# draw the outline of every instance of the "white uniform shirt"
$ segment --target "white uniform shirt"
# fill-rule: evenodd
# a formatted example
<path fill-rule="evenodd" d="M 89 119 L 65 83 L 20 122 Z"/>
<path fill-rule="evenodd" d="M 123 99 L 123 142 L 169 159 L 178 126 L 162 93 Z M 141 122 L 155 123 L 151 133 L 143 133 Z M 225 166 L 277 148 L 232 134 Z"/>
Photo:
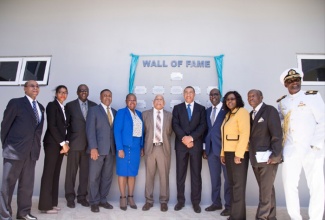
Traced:
<path fill-rule="evenodd" d="M 290 157 L 291 154 L 296 153 L 303 155 L 315 149 L 312 149 L 311 146 L 317 147 L 319 149 L 319 154 L 322 155 L 324 154 L 323 147 L 324 149 L 325 129 L 325 111 L 324 102 L 322 98 L 319 93 L 312 95 L 305 95 L 305 91 L 300 91 L 294 95 L 290 95 L 290 94 L 280 101 L 279 106 L 279 112 L 281 120 L 283 120 L 285 115 L 291 111 L 290 116 L 289 123 L 286 140 L 284 144 L 284 152 L 283 150 L 284 157 Z"/>

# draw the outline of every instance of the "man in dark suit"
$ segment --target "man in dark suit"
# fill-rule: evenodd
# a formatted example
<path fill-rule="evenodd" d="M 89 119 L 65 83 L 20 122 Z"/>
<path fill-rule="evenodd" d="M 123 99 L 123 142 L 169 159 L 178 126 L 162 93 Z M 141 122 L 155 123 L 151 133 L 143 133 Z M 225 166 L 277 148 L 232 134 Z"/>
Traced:
<path fill-rule="evenodd" d="M 177 191 L 177 198 L 178 202 L 173 209 L 177 211 L 183 209 L 185 202 L 185 194 L 184 196 L 186 175 L 187 173 L 188 161 L 190 158 L 191 186 L 191 200 L 195 213 L 201 213 L 201 208 L 199 204 L 201 200 L 202 182 L 201 176 L 202 162 L 202 149 L 204 133 L 207 127 L 206 122 L 206 116 L 205 107 L 195 102 L 194 103 L 195 92 L 194 88 L 188 85 L 184 90 L 183 94 L 185 102 L 174 106 L 173 113 L 172 126 L 176 136 L 175 140 L 176 160 Z"/>
<path fill-rule="evenodd" d="M 143 112 L 142 115 L 145 131 L 145 143 L 144 147 L 145 151 L 146 180 L 145 187 L 145 192 L 146 202 L 142 209 L 144 211 L 149 210 L 153 205 L 153 195 L 155 175 L 156 171 L 158 170 L 160 181 L 160 193 L 159 200 L 161 204 L 161 211 L 166 212 L 168 208 L 167 204 L 169 200 L 169 177 L 171 154 L 171 149 L 172 121 L 172 114 L 169 112 L 163 109 L 165 104 L 164 97 L 161 95 L 157 95 L 154 100 L 153 103 L 154 108 Z"/>
<path fill-rule="evenodd" d="M 220 154 L 222 146 L 221 141 L 221 126 L 223 122 L 225 116 L 227 112 L 222 107 L 222 102 L 220 102 L 221 95 L 219 89 L 214 88 L 210 92 L 209 96 L 212 106 L 206 110 L 206 114 L 207 124 L 208 128 L 206 132 L 204 149 L 203 154 L 203 158 L 208 160 L 208 162 L 210 173 L 211 184 L 212 192 L 211 196 L 212 204 L 204 210 L 209 211 L 222 210 L 222 204 L 220 195 L 221 189 L 221 172 L 223 173 L 224 179 L 224 191 L 225 209 L 219 215 L 226 216 L 230 216 L 230 189 L 228 183 L 228 179 L 225 165 L 221 164 L 220 158 Z"/>
<path fill-rule="evenodd" d="M 250 114 L 251 120 L 251 129 L 249 143 L 249 149 L 250 161 L 252 165 L 254 173 L 258 183 L 259 189 L 259 203 L 256 215 L 256 219 L 271 220 L 276 220 L 276 203 L 274 186 L 274 182 L 279 164 L 282 160 L 282 132 L 281 123 L 278 112 L 275 108 L 262 102 L 263 98 L 262 92 L 258 90 L 250 90 L 248 93 L 248 102 L 253 108 Z"/>
<path fill-rule="evenodd" d="M 100 206 L 106 209 L 113 209 L 113 206 L 107 202 L 107 198 L 111 185 L 113 177 L 113 169 L 115 153 L 115 147 L 113 129 L 113 122 L 116 114 L 116 110 L 110 107 L 112 100 L 112 95 L 111 90 L 105 89 L 101 91 L 100 96 L 101 103 L 100 104 L 89 109 L 86 122 L 86 131 L 88 142 L 88 146 L 87 153 L 90 153 L 89 164 L 89 200 L 92 212 L 99 212 L 99 206 Z"/>
<path fill-rule="evenodd" d="M 75 203 L 74 201 L 76 196 L 75 189 L 76 176 L 79 168 L 79 185 L 77 193 L 77 202 L 81 204 L 82 206 L 89 207 L 89 204 L 86 198 L 87 194 L 88 182 L 89 160 L 89 156 L 86 152 L 88 143 L 87 144 L 86 129 L 86 120 L 88 109 L 96 105 L 97 104 L 87 99 L 89 94 L 89 90 L 87 85 L 83 84 L 78 86 L 77 93 L 78 97 L 79 98 L 66 104 L 66 114 L 68 126 L 67 139 L 69 143 L 70 150 L 67 158 L 67 162 L 65 184 L 65 195 L 67 202 L 67 206 L 71 208 L 75 208 Z"/>
<path fill-rule="evenodd" d="M 36 101 L 36 98 L 39 93 L 39 86 L 36 81 L 30 80 L 25 83 L 24 88 L 26 96 L 10 100 L 4 112 L 3 120 L 1 124 L 1 139 L 3 151 L 3 174 L 0 198 L 0 219 L 12 219 L 12 211 L 11 204 L 13 193 L 17 181 L 18 179 L 17 202 L 18 206 L 17 213 L 17 219 L 37 219 L 35 216 L 31 215 L 32 197 L 33 193 L 35 170 L 35 164 L 39 157 L 41 145 L 41 138 L 44 120 L 44 107 Z"/>

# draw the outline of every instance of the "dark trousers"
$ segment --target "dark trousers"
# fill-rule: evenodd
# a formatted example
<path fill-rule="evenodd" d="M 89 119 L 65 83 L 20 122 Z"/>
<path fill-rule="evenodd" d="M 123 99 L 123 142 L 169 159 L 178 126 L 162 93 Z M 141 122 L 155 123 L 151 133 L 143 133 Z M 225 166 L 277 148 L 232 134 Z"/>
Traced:
<path fill-rule="evenodd" d="M 69 151 L 69 153 L 67 159 L 66 175 L 65 182 L 65 196 L 67 201 L 74 201 L 76 196 L 75 189 L 76 178 L 78 170 L 79 168 L 79 184 L 77 192 L 77 200 L 85 200 L 88 193 L 88 184 L 89 162 L 89 154 L 88 154 L 83 150 L 81 151 Z"/>
<path fill-rule="evenodd" d="M 245 151 L 244 157 L 239 165 L 234 163 L 235 152 L 225 152 L 225 157 L 227 172 L 229 183 L 231 199 L 230 218 L 232 220 L 246 220 L 246 206 L 245 199 L 246 189 L 247 175 L 249 160 L 249 153 Z"/>
<path fill-rule="evenodd" d="M 38 209 L 46 211 L 46 210 L 50 210 L 55 206 L 57 206 L 58 202 L 59 182 L 61 166 L 63 158 L 63 154 L 60 154 L 60 149 L 61 149 L 60 145 L 54 145 L 44 143 L 44 149 L 45 155 L 43 172 L 41 180 L 41 188 L 40 192 Z"/>
<path fill-rule="evenodd" d="M 202 168 L 202 151 L 196 151 L 190 150 L 184 151 L 176 150 L 176 165 L 177 187 L 177 199 L 179 203 L 185 203 L 185 194 L 184 196 L 185 188 L 185 183 L 187 171 L 188 163 L 190 159 L 190 165 L 191 187 L 191 200 L 192 204 L 199 204 L 201 200 L 202 184 L 201 172 Z"/>
<path fill-rule="evenodd" d="M 278 167 L 278 164 L 271 164 L 261 167 L 253 167 L 253 170 L 257 181 L 259 186 L 259 203 L 256 215 L 256 219 L 265 220 L 276 220 L 276 203 L 274 186 L 274 182 L 276 175 Z"/>
<path fill-rule="evenodd" d="M 111 154 L 107 155 L 100 155 L 97 160 L 92 160 L 89 155 L 89 203 L 92 205 L 101 203 L 105 203 L 107 202 L 107 198 L 106 198 L 109 192 L 111 185 L 113 177 L 113 172 L 114 160 L 115 156 Z"/>
<path fill-rule="evenodd" d="M 2 182 L 0 196 L 0 219 L 12 219 L 12 210 L 11 206 L 12 198 L 15 186 L 18 179 L 17 200 L 17 215 L 22 216 L 29 214 L 31 209 L 32 203 L 32 199 L 34 184 L 35 170 L 35 166 L 36 162 L 29 157 L 24 160 L 13 160 L 4 158 L 3 163 L 3 169 Z"/>
<path fill-rule="evenodd" d="M 222 206 L 221 195 L 220 197 L 221 187 L 221 173 L 223 173 L 224 179 L 224 193 L 225 207 L 226 209 L 230 209 L 230 191 L 227 174 L 226 168 L 225 166 L 221 164 L 220 157 L 215 155 L 211 152 L 208 156 L 208 162 L 210 174 L 212 192 L 211 197 L 213 205 Z"/>

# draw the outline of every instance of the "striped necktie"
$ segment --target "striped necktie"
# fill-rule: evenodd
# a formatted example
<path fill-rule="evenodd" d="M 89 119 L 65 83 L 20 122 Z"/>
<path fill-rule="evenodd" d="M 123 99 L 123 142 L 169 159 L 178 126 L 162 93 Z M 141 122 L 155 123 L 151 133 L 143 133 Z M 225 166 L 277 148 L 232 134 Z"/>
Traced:
<path fill-rule="evenodd" d="M 36 126 L 39 122 L 39 116 L 38 111 L 36 106 L 36 102 L 35 99 L 32 103 L 33 105 L 33 109 L 36 121 Z"/>

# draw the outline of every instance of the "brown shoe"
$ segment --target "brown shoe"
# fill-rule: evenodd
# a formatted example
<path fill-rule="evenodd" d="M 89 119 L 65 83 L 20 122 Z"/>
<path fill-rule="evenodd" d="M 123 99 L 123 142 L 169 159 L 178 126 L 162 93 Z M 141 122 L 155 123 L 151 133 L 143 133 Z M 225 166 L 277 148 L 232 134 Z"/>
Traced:
<path fill-rule="evenodd" d="M 143 211 L 148 211 L 152 206 L 153 208 L 153 204 L 146 202 L 142 208 Z"/>
<path fill-rule="evenodd" d="M 161 203 L 161 208 L 159 209 L 163 212 L 166 212 L 168 209 L 167 203 Z"/>
<path fill-rule="evenodd" d="M 135 203 L 133 199 L 133 194 L 132 196 L 128 195 L 128 199 L 127 203 L 129 204 L 132 209 L 137 209 L 137 205 Z"/>
<path fill-rule="evenodd" d="M 225 209 L 219 214 L 222 216 L 230 216 L 230 210 L 229 209 Z"/>
<path fill-rule="evenodd" d="M 122 197 L 121 195 L 120 197 L 120 209 L 125 211 L 127 208 L 127 203 L 126 196 Z"/>

